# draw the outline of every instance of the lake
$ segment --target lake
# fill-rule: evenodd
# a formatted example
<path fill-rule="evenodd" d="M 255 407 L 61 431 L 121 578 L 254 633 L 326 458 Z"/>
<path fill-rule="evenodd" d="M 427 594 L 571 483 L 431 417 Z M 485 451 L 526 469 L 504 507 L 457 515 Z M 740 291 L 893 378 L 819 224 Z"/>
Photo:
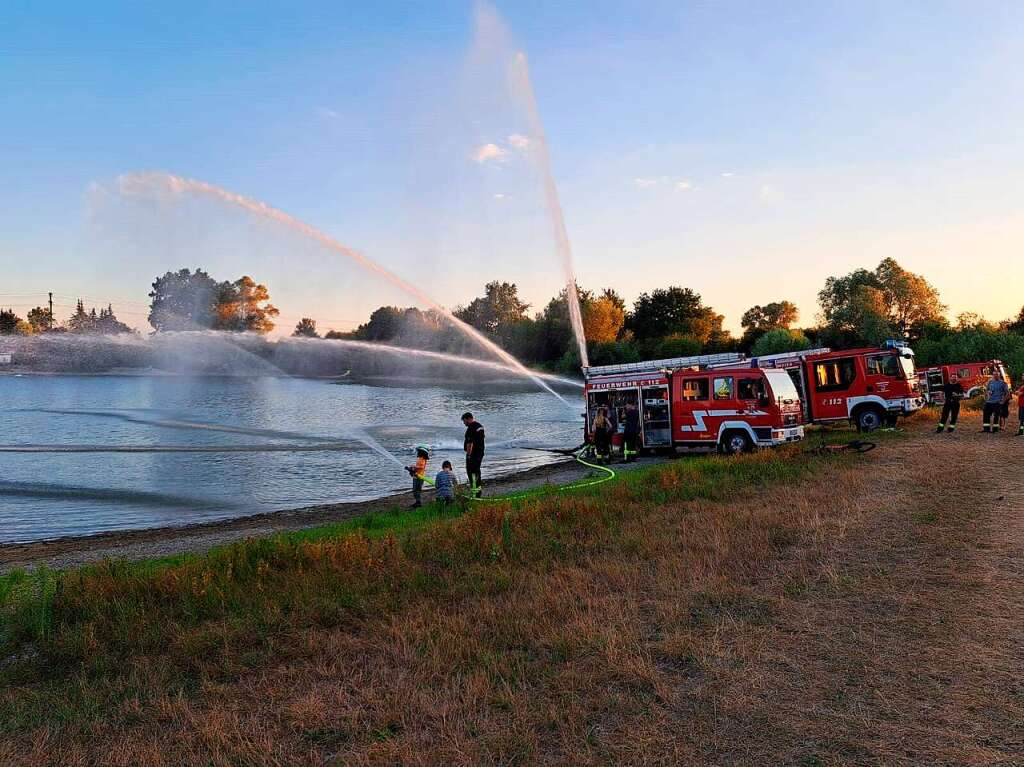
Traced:
<path fill-rule="evenodd" d="M 581 441 L 582 418 L 548 393 L 478 387 L 461 389 L 434 387 L 400 388 L 285 377 L 250 378 L 154 376 L 0 376 L 0 444 L 89 448 L 137 446 L 142 452 L 0 453 L 0 544 L 111 531 L 182 525 L 326 503 L 373 499 L 410 487 L 407 472 L 358 440 L 361 432 L 405 464 L 413 463 L 416 444 L 431 446 L 430 475 L 448 458 L 464 481 L 461 414 L 470 409 L 487 429 L 488 444 L 484 467 L 485 479 L 551 462 L 555 456 L 528 447 L 573 447 Z M 147 452 L 148 448 L 222 447 L 232 452 Z M 297 452 L 290 448 L 313 445 L 319 440 L 338 444 L 336 450 Z M 246 452 L 262 446 L 273 446 L 277 452 Z"/>

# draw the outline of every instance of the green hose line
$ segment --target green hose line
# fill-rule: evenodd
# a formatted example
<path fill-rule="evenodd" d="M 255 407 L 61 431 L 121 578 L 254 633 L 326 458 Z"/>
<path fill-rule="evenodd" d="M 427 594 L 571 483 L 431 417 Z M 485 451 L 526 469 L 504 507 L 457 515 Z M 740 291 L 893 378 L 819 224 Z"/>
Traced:
<path fill-rule="evenodd" d="M 573 457 L 577 462 L 587 467 L 605 472 L 606 476 L 584 482 L 581 482 L 554 488 L 554 492 L 569 491 L 597 485 L 609 481 L 617 476 L 616 472 L 609 468 L 598 464 L 591 463 L 585 460 L 578 454 L 574 454 Z M 471 497 L 468 499 L 477 502 L 502 502 L 530 497 L 535 494 L 526 493 L 512 496 L 505 496 L 494 498 L 483 498 Z"/>

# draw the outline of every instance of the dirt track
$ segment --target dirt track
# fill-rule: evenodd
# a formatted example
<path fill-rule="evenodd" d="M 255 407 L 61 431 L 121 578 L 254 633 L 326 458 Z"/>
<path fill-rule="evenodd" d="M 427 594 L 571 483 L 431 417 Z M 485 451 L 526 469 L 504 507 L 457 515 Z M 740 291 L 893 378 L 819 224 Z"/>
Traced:
<path fill-rule="evenodd" d="M 957 434 L 934 435 L 929 419 L 916 423 L 906 444 L 880 450 L 871 470 L 839 485 L 835 505 L 850 512 L 851 527 L 839 538 L 810 555 L 821 564 L 801 564 L 807 577 L 789 577 L 790 607 L 766 630 L 739 633 L 733 650 L 746 659 L 740 672 L 726 672 L 704 690 L 718 714 L 701 718 L 708 729 L 695 739 L 695 754 L 714 763 L 969 765 L 1024 764 L 1024 436 L 981 434 L 978 416 L 967 414 Z M 813 491 L 827 504 L 828 496 L 820 486 Z"/>

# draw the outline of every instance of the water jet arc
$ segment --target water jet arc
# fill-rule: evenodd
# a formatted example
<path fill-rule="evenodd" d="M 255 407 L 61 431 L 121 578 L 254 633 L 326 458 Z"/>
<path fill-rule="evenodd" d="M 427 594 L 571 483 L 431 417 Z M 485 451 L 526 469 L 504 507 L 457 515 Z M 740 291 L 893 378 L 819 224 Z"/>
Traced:
<path fill-rule="evenodd" d="M 566 298 L 571 323 L 578 347 L 581 364 L 584 368 L 589 366 L 586 340 L 578 294 L 571 247 L 566 227 L 562 208 L 552 169 L 549 149 L 529 71 L 529 67 L 525 53 L 519 51 L 515 56 L 513 66 L 513 84 L 523 102 L 529 127 L 531 146 L 541 173 L 545 200 L 551 222 L 556 249 L 561 259 L 566 283 Z"/>
<path fill-rule="evenodd" d="M 118 178 L 118 190 L 122 195 L 135 196 L 161 189 L 177 195 L 190 194 L 207 197 L 235 206 L 255 215 L 283 225 L 354 261 L 367 270 L 381 275 L 408 294 L 441 314 L 453 325 L 482 348 L 500 359 L 520 374 L 528 378 L 570 407 L 569 403 L 549 385 L 524 366 L 521 362 L 470 325 L 462 321 L 420 289 L 359 252 L 338 242 L 323 232 L 291 215 L 260 201 L 240 195 L 205 182 L 162 173 L 125 174 Z"/>

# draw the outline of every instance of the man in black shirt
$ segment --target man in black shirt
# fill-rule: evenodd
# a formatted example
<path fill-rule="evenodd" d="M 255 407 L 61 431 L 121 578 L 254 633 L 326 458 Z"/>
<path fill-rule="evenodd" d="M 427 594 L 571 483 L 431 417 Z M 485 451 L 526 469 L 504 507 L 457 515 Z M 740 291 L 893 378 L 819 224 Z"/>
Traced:
<path fill-rule="evenodd" d="M 481 465 L 485 450 L 485 436 L 484 427 L 477 421 L 469 411 L 462 415 L 462 421 L 466 428 L 464 440 L 464 448 L 466 455 L 467 476 L 473 494 L 476 498 L 482 496 L 482 484 Z"/>
<path fill-rule="evenodd" d="M 941 433 L 945 430 L 949 432 L 955 432 L 959 414 L 961 401 L 965 395 L 963 387 L 955 376 L 943 383 L 944 403 L 940 419 L 936 432 Z"/>

